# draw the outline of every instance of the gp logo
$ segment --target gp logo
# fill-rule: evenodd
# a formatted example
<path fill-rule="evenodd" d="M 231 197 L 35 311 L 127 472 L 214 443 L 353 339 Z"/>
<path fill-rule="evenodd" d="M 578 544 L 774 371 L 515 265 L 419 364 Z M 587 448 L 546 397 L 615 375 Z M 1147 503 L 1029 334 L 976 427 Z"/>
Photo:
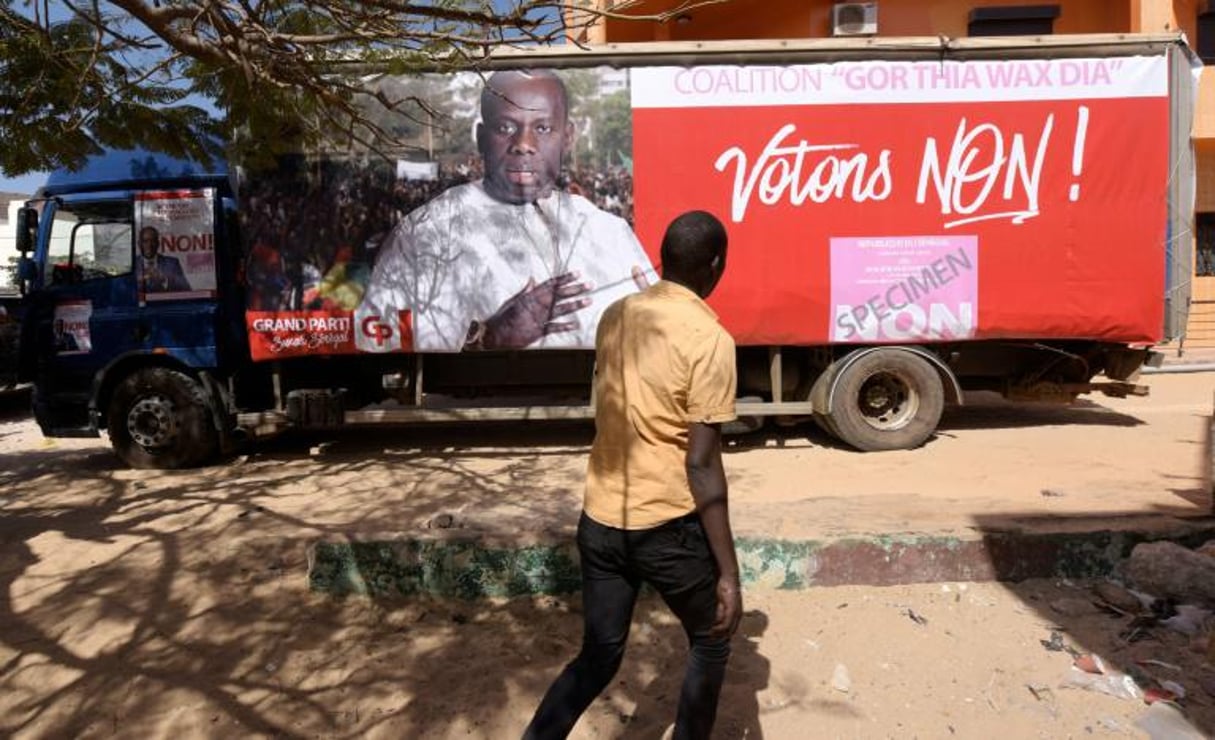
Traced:
<path fill-rule="evenodd" d="M 363 319 L 361 323 L 362 335 L 377 345 L 382 345 L 389 341 L 394 335 L 392 328 L 387 324 L 382 322 L 381 317 L 377 316 L 368 316 Z"/>
<path fill-rule="evenodd" d="M 402 350 L 401 333 L 393 325 L 391 319 L 386 319 L 378 312 L 363 310 L 358 310 L 355 317 L 355 339 L 356 345 L 360 351 L 379 353 Z"/>

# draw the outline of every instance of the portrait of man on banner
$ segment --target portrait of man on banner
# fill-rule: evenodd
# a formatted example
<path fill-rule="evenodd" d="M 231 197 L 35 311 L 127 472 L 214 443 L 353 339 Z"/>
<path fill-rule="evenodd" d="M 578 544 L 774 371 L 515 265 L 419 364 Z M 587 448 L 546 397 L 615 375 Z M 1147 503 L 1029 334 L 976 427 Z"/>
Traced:
<path fill-rule="evenodd" d="M 157 228 L 150 226 L 145 226 L 139 230 L 137 271 L 141 293 L 185 292 L 192 290 L 178 258 L 160 254 L 160 234 Z"/>
<path fill-rule="evenodd" d="M 378 352 L 398 350 L 449 352 L 502 349 L 593 348 L 598 317 L 610 303 L 657 280 L 653 265 L 633 232 L 632 145 L 627 72 L 605 68 L 567 71 L 525 70 L 383 78 L 379 83 L 389 97 L 414 96 L 438 111 L 431 122 L 393 121 L 415 146 L 394 163 L 371 156 L 286 157 L 264 173 L 253 172 L 243 185 L 241 206 L 251 318 L 313 312 L 352 316 L 353 350 Z"/>
<path fill-rule="evenodd" d="M 513 70 L 494 73 L 486 81 L 480 96 L 480 119 L 474 129 L 484 177 L 453 188 L 409 214 L 393 231 L 380 253 L 360 312 L 389 317 L 404 309 L 412 312 L 414 349 L 448 351 L 541 347 L 592 348 L 599 315 L 614 301 L 655 281 L 652 266 L 628 223 L 572 191 L 559 188 L 564 159 L 574 145 L 575 129 L 569 118 L 569 95 L 561 77 L 549 70 Z"/>

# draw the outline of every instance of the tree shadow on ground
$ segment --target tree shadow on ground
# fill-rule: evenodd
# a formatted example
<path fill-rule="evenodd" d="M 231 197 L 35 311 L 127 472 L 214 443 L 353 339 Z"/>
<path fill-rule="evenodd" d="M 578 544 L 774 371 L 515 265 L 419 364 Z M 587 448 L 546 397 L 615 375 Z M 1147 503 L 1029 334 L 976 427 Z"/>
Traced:
<path fill-rule="evenodd" d="M 1134 627 L 1135 617 L 1111 611 L 1095 590 L 1106 578 L 1008 583 L 1006 588 L 1044 622 L 1040 639 L 1041 649 L 1058 653 L 1059 672 L 1055 681 L 1032 687 L 1032 694 L 1041 702 L 1052 703 L 1052 692 L 1067 684 L 1100 694 L 1113 693 L 1132 715 L 1143 720 L 1149 713 L 1147 697 L 1167 682 L 1174 682 L 1184 687 L 1186 696 L 1173 702 L 1181 718 L 1205 737 L 1215 736 L 1215 708 L 1212 704 L 1212 683 L 1215 679 L 1215 668 L 1204 659 L 1209 635 L 1186 635 L 1155 622 L 1145 627 Z M 1092 655 L 1102 660 L 1103 674 L 1091 674 L 1072 667 L 1077 657 Z M 1129 676 L 1140 692 L 1135 696 L 1125 695 L 1121 676 Z M 1191 735 L 1164 734 L 1152 737 L 1187 737 Z"/>
<path fill-rule="evenodd" d="M 1215 736 L 1215 665 L 1208 661 L 1215 639 L 1214 624 L 1205 625 L 1197 634 L 1185 635 L 1168 627 L 1134 603 L 1113 605 L 1094 588 L 1104 581 L 1124 582 L 1122 569 L 1136 544 L 1163 538 L 1191 548 L 1215 538 L 1215 520 L 1212 509 L 1215 422 L 1204 415 L 1203 434 L 1195 443 L 1202 473 L 1196 485 L 1168 488 L 1168 492 L 1194 506 L 1198 516 L 1178 518 L 1170 507 L 1159 505 L 1143 511 L 1111 514 L 1095 511 L 1079 515 L 1055 515 L 1045 531 L 1030 526 L 1034 517 L 1011 512 L 989 512 L 973 517 L 982 537 L 982 551 L 975 566 L 987 578 L 1014 582 L 1033 577 L 1065 577 L 1056 590 L 1065 591 L 1065 598 L 1043 596 L 1042 582 L 1012 583 L 1008 588 L 1045 621 L 1057 625 L 1060 637 L 1051 648 L 1100 656 L 1111 670 L 1130 675 L 1143 691 L 1159 689 L 1165 680 L 1182 684 L 1187 695 L 1178 702 L 1185 718 L 1205 736 Z M 1197 480 L 1192 476 L 1164 473 L 1163 477 L 1183 484 Z M 1010 528 L 1010 520 L 1021 524 Z"/>
<path fill-rule="evenodd" d="M 419 598 L 386 605 L 361 598 L 333 599 L 307 591 L 308 545 L 320 539 L 349 537 L 351 531 L 415 533 L 438 512 L 455 512 L 455 522 L 472 532 L 484 523 L 496 528 L 557 527 L 577 516 L 588 438 L 554 430 L 549 444 L 530 450 L 537 442 L 509 427 L 487 435 L 485 445 L 461 431 L 435 438 L 428 427 L 400 440 L 378 431 L 318 450 L 271 449 L 184 474 L 122 470 L 103 443 L 81 449 L 25 450 L 0 457 L 0 734 L 57 737 L 104 734 L 302 737 L 504 737 L 522 728 L 544 689 L 576 649 L 580 627 L 574 599 L 543 597 L 505 601 L 437 602 Z M 665 729 L 683 656 L 683 635 L 652 598 L 638 608 L 636 635 L 617 683 L 588 713 L 589 726 L 601 736 L 618 737 Z M 720 721 L 723 734 L 758 727 L 756 695 L 768 682 L 767 658 L 738 644 L 723 706 L 744 708 Z M 1034 541 L 1029 559 L 1010 550 L 1007 516 L 977 521 L 999 578 L 1028 578 L 1024 563 L 1045 562 L 1052 554 Z M 1103 650 L 1104 628 L 1076 624 L 1071 635 L 1088 650 Z M 504 492 L 533 489 L 544 493 L 504 503 Z M 1199 714 L 1204 730 L 1215 731 L 1211 719 Z"/>
<path fill-rule="evenodd" d="M 269 459 L 179 473 L 122 470 L 101 447 L 0 454 L 0 516 L 0 734 L 57 737 L 105 734 L 288 737 L 511 737 L 521 730 L 546 686 L 576 651 L 581 629 L 576 597 L 460 601 L 413 598 L 384 603 L 356 597 L 342 599 L 311 593 L 307 588 L 308 543 L 346 536 L 352 526 L 378 531 L 409 529 L 397 507 L 401 487 L 433 475 L 441 480 L 429 494 L 436 509 L 495 498 L 506 486 L 581 480 L 581 471 L 568 472 L 557 457 L 539 456 L 523 467 L 502 460 L 503 469 L 483 470 L 464 456 L 402 451 L 386 462 L 357 450 L 313 460 Z M 664 725 L 674 714 L 666 681 L 683 669 L 684 634 L 652 596 L 639 605 L 631 653 L 612 688 L 587 715 L 599 735 L 632 737 L 631 728 Z M 765 661 L 756 649 L 739 648 L 727 691 L 735 704 L 754 708 L 754 692 L 766 681 Z M 536 502 L 518 519 L 555 518 L 571 504 L 559 497 Z M 757 726 L 758 719 L 734 712 L 729 726 Z M 411 477 L 392 478 L 394 468 L 408 468 Z"/>
<path fill-rule="evenodd" d="M 1112 516 L 1093 511 L 1080 516 L 1055 516 L 1049 521 L 1050 532 L 1010 529 L 1005 524 L 1008 519 L 1028 520 L 1013 514 L 985 514 L 974 518 L 984 538 L 971 564 L 982 580 L 992 579 L 1007 582 L 1007 588 L 1050 628 L 1043 631 L 1043 649 L 1061 651 L 1061 683 L 1077 672 L 1068 668 L 1075 655 L 1099 655 L 1108 672 L 1129 674 L 1144 693 L 1160 688 L 1164 680 L 1182 684 L 1187 696 L 1176 702 L 1185 718 L 1206 736 L 1215 736 L 1215 665 L 1207 661 L 1210 640 L 1215 640 L 1209 624 L 1194 634 L 1184 634 L 1165 625 L 1145 608 L 1110 603 L 1096 588 L 1103 583 L 1124 584 L 1122 569 L 1135 544 L 1164 538 L 1192 548 L 1215 537 L 1215 520 L 1208 516 L 1174 521 L 1166 512 L 1146 511 Z M 1182 497 L 1189 499 L 1197 492 L 1187 489 Z M 1114 681 L 1087 677 L 1090 683 Z M 1146 705 L 1142 697 L 1125 699 Z M 1029 578 L 1057 578 L 1054 583 Z M 1038 688 L 1056 689 L 1058 685 Z"/>

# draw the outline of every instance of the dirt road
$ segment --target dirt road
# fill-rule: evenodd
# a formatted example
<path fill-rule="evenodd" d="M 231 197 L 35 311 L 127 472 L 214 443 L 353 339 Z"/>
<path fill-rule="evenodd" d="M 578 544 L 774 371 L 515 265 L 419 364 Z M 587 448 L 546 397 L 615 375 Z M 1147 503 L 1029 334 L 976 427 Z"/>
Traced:
<path fill-rule="evenodd" d="M 122 470 L 101 440 L 44 440 L 25 416 L 9 409 L 0 424 L 0 731 L 22 737 L 516 737 L 544 687 L 578 644 L 577 598 L 468 603 L 339 601 L 306 591 L 306 543 L 317 538 L 413 531 L 446 512 L 463 530 L 499 537 L 568 531 L 576 515 L 588 430 L 581 427 L 348 434 L 334 439 L 283 439 L 224 465 L 181 474 Z M 1160 629 L 1132 644 L 1119 639 L 1127 621 L 1085 607 L 1083 585 L 1035 581 L 1018 584 L 930 584 L 884 588 L 841 587 L 792 592 L 751 590 L 719 721 L 719 737 L 1052 737 L 1143 734 L 1133 725 L 1146 709 L 1141 701 L 1062 687 L 1073 658 L 1042 646 L 1059 627 L 1068 648 L 1098 653 L 1116 666 L 1179 680 L 1189 691 L 1183 710 L 1197 726 L 1215 731 L 1215 711 L 1203 683 L 1215 676 L 1202 662 L 1205 641 Z M 1068 408 L 1011 406 L 984 397 L 949 413 L 937 438 L 920 451 L 861 455 L 831 445 L 813 430 L 800 428 L 736 439 L 727 460 L 739 531 L 803 537 L 886 532 L 959 532 L 1000 525 L 1056 526 L 1097 516 L 1124 522 L 1151 516 L 1204 517 L 1210 509 L 1206 433 L 1215 375 L 1154 376 L 1150 399 L 1096 400 Z M 655 602 L 639 607 L 629 655 L 616 682 L 579 725 L 576 737 L 660 737 L 669 722 L 682 657 L 677 627 Z"/>

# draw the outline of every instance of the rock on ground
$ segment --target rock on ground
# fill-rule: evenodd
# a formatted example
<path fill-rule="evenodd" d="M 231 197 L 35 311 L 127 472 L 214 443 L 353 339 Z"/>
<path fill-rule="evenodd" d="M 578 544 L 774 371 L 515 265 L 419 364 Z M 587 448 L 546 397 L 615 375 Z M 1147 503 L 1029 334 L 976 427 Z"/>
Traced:
<path fill-rule="evenodd" d="M 1134 548 L 1126 565 L 1126 575 L 1139 589 L 1157 597 L 1169 598 L 1181 603 L 1194 604 L 1209 608 L 1215 608 L 1215 558 L 1211 558 L 1172 542 L 1141 543 Z"/>

